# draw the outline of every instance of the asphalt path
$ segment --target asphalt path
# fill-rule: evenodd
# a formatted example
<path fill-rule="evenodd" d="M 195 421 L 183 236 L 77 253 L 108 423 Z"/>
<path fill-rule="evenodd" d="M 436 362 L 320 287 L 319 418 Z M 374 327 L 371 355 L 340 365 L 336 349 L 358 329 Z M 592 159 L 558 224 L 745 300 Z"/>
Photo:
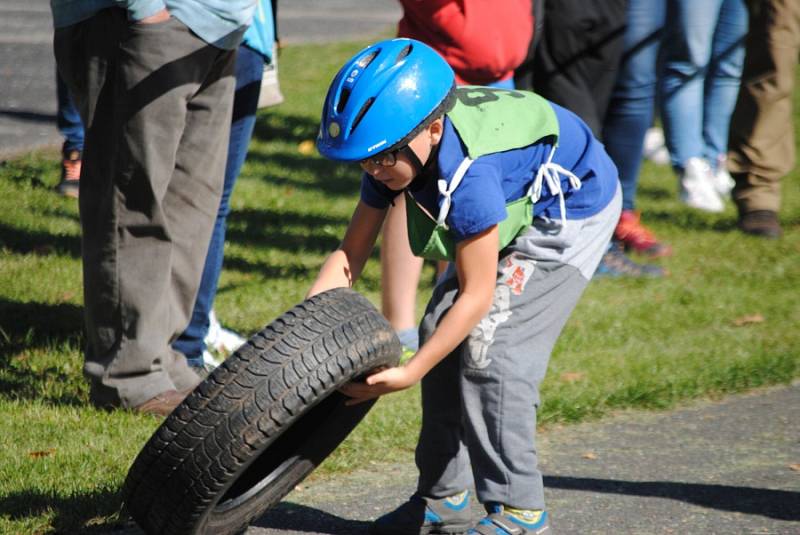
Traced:
<path fill-rule="evenodd" d="M 543 430 L 538 438 L 548 504 L 555 534 L 604 534 L 800 535 L 800 381 L 791 386 L 778 387 L 710 402 L 697 402 L 683 408 L 664 412 L 629 411 L 600 421 Z M 366 533 L 369 521 L 399 504 L 413 492 L 416 472 L 412 463 L 373 465 L 352 474 L 302 484 L 246 531 L 247 535 L 303 534 L 354 535 Z M 483 515 L 477 504 L 472 510 L 476 520 Z"/>
<path fill-rule="evenodd" d="M 48 0 L 0 0 L 0 160 L 35 149 L 60 145 L 63 141 L 56 128 L 55 67 L 52 46 L 52 20 Z M 319 43 L 358 39 L 390 33 L 400 15 L 399 4 L 394 0 L 291 0 L 281 2 L 278 11 L 279 34 L 284 45 L 314 42 Z"/>

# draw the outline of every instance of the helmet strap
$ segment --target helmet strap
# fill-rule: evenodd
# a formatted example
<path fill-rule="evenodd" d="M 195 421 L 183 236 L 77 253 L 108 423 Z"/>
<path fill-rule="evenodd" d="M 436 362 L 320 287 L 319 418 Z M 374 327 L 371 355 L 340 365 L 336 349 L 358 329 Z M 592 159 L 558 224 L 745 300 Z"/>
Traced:
<path fill-rule="evenodd" d="M 418 176 L 424 168 L 423 164 L 411 147 L 407 144 L 397 151 L 405 156 L 409 160 L 411 164 L 414 169 L 414 177 Z"/>
<path fill-rule="evenodd" d="M 427 162 L 423 165 L 416 155 L 411 151 L 413 158 L 409 158 L 415 167 L 416 174 L 413 180 L 406 188 L 413 192 L 418 191 L 424 188 L 434 174 L 438 166 L 437 163 L 440 143 L 432 146 Z"/>

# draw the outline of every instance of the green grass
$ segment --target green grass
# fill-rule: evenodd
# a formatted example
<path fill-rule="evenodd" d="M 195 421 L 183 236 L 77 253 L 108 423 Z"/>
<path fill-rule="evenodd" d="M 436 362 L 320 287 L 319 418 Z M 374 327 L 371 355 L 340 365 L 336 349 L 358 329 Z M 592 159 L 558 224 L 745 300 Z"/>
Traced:
<path fill-rule="evenodd" d="M 622 408 L 664 409 L 688 400 L 788 382 L 800 376 L 800 309 L 797 290 L 800 279 L 800 171 L 796 171 L 783 182 L 785 238 L 776 242 L 748 238 L 735 230 L 735 212 L 731 206 L 721 215 L 697 214 L 676 202 L 676 183 L 670 170 L 646 164 L 638 199 L 647 224 L 675 248 L 675 256 L 664 262 L 672 276 L 661 280 L 598 280 L 591 284 L 557 344 L 543 389 L 542 424 L 592 419 Z M 121 521 L 119 488 L 135 455 L 158 423 L 154 419 L 122 412 L 106 413 L 89 408 L 81 369 L 82 323 L 79 225 L 75 201 L 56 196 L 51 189 L 58 179 L 57 154 L 44 151 L 2 164 L 0 173 L 0 533 L 88 532 L 105 530 Z M 359 191 L 357 168 L 330 163 L 302 149 L 315 138 L 326 82 L 359 44 L 287 47 L 281 59 L 281 85 L 288 102 L 259 116 L 251 152 L 233 197 L 224 269 L 216 309 L 228 327 L 250 334 L 301 300 L 326 254 L 338 244 Z M 411 459 L 419 424 L 417 388 L 382 400 L 349 440 L 329 459 L 317 474 L 333 474 L 365 463 Z M 377 261 L 370 262 L 357 288 L 378 303 L 379 277 Z M 420 301 L 430 294 L 431 269 L 426 267 Z M 737 319 L 758 314 L 763 320 L 737 326 Z"/>

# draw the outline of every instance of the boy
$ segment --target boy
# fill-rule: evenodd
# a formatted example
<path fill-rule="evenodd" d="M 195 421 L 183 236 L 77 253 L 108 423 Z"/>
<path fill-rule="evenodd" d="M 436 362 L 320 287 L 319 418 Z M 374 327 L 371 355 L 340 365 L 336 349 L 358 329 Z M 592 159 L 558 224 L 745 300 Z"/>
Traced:
<path fill-rule="evenodd" d="M 373 374 L 363 383 L 350 383 L 341 390 L 355 403 L 422 383 L 423 422 L 415 459 L 420 472 L 417 492 L 406 502 L 371 525 L 374 534 L 459 533 L 505 535 L 548 532 L 549 526 L 534 441 L 538 391 L 554 342 L 604 253 L 621 210 L 616 169 L 584 123 L 573 114 L 531 93 L 480 87 L 455 88 L 453 71 L 435 51 L 417 40 L 395 39 L 377 43 L 356 54 L 334 78 L 325 101 L 317 145 L 322 155 L 335 160 L 359 162 L 364 170 L 360 199 L 340 248 L 328 257 L 308 295 L 355 283 L 371 251 L 389 206 L 397 195 L 405 195 L 411 249 L 421 257 L 451 260 L 451 267 L 437 284 L 420 327 L 422 346 L 406 364 Z M 488 515 L 472 528 L 468 511 L 469 487 L 472 482 Z"/>

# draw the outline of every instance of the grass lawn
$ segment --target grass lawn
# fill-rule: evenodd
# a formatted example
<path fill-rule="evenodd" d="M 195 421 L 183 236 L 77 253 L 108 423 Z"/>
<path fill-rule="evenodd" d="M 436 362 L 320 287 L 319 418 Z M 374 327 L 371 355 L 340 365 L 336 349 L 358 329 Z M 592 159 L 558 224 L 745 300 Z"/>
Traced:
<path fill-rule="evenodd" d="M 676 181 L 668 168 L 645 165 L 638 201 L 646 222 L 675 249 L 675 256 L 663 262 L 672 275 L 660 280 L 596 280 L 589 287 L 557 345 L 543 389 L 544 404 L 538 417 L 543 425 L 597 418 L 619 408 L 663 409 L 688 400 L 788 382 L 800 375 L 800 169 L 784 180 L 783 239 L 769 242 L 744 236 L 735 229 L 736 213 L 731 205 L 719 216 L 693 212 L 677 203 Z M 158 424 L 157 419 L 122 412 L 108 413 L 90 409 L 81 373 L 82 321 L 79 223 L 76 202 L 54 194 L 59 166 L 56 153 L 42 151 L 0 165 L 0 533 L 96 532 L 121 522 L 118 490 L 135 455 Z M 358 44 L 287 47 L 282 56 L 281 83 L 287 102 L 260 115 L 251 151 L 233 197 L 225 264 L 216 309 L 226 326 L 250 334 L 302 299 L 326 254 L 338 245 L 358 194 L 358 168 L 324 161 L 313 148 L 324 91 L 336 68 L 358 48 Z M 364 463 L 411 458 L 419 424 L 417 388 L 382 400 L 354 434 L 314 476 L 330 475 Z M 356 288 L 378 303 L 379 264 L 372 260 Z M 427 267 L 420 298 L 420 310 L 430 292 L 431 267 Z"/>

